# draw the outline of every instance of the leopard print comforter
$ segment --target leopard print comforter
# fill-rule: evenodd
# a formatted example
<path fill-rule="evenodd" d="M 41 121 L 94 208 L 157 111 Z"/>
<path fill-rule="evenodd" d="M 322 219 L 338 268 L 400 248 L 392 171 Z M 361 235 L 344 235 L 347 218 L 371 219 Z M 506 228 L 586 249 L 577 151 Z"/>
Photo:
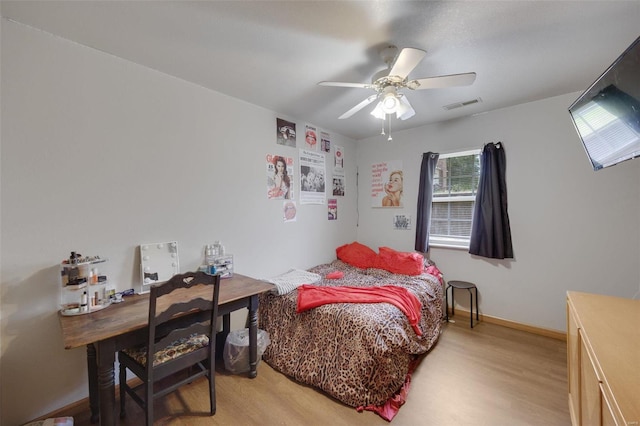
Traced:
<path fill-rule="evenodd" d="M 404 314 L 396 307 L 387 303 L 361 304 L 339 303 L 325 305 L 297 314 L 297 290 L 281 296 L 268 293 L 260 296 L 259 319 L 260 328 L 268 331 L 271 342 L 263 354 L 263 359 L 275 369 L 300 382 L 320 389 L 346 404 L 355 407 L 383 404 L 401 388 L 405 380 L 411 360 L 429 350 L 436 342 L 440 333 L 443 314 L 442 286 L 437 278 L 428 274 L 417 276 L 398 275 L 379 269 L 360 269 L 337 260 L 331 263 L 317 266 L 308 270 L 324 277 L 330 272 L 341 271 L 345 274 L 342 279 L 325 279 L 314 285 L 367 287 L 391 284 L 407 288 L 416 295 L 422 304 L 422 316 L 419 325 L 422 335 L 417 336 Z"/>

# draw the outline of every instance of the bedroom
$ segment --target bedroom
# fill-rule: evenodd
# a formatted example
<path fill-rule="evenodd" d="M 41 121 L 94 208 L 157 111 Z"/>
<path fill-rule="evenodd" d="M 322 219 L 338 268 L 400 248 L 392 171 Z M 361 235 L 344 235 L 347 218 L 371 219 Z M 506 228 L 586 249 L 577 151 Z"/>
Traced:
<path fill-rule="evenodd" d="M 378 136 L 378 121 L 372 137 L 349 138 L 332 128 L 332 143 L 345 148 L 346 195 L 338 198 L 339 220 L 327 221 L 326 206 L 300 205 L 297 222 L 283 223 L 281 204 L 264 196 L 264 155 L 272 152 L 298 157 L 294 149 L 276 145 L 272 128 L 281 111 L 260 107 L 38 29 L 2 19 L 2 246 L 1 329 L 2 424 L 14 424 L 34 418 L 86 397 L 85 351 L 63 351 L 57 317 L 57 265 L 72 249 L 107 256 L 115 267 L 119 290 L 131 287 L 139 278 L 135 250 L 141 242 L 179 240 L 181 267 L 185 270 L 199 266 L 203 245 L 220 239 L 233 254 L 238 272 L 255 277 L 273 276 L 292 267 L 307 268 L 333 259 L 338 245 L 357 240 L 375 248 L 385 245 L 402 250 L 413 249 L 413 232 L 392 230 L 391 213 L 414 215 L 419 163 L 414 159 L 427 150 L 445 152 L 478 147 L 487 142 L 503 140 L 508 156 L 509 208 L 516 260 L 496 262 L 473 258 L 463 251 L 433 247 L 431 255 L 448 279 L 471 279 L 479 285 L 481 315 L 563 333 L 565 329 L 565 294 L 568 289 L 637 298 L 640 287 L 640 162 L 632 161 L 595 173 L 591 170 L 566 111 L 590 79 L 568 92 L 551 92 L 543 99 L 495 110 L 485 114 L 393 132 L 393 144 Z M 370 209 L 367 172 L 372 163 L 389 160 L 402 160 L 406 175 L 407 203 L 402 210 Z M 591 81 L 636 37 L 640 5 L 627 2 L 627 21 L 635 25 L 605 29 L 625 42 L 603 58 Z M 303 126 L 307 116 L 285 116 Z M 44 372 L 33 368 L 34 364 L 56 366 Z M 23 388 L 20 383 L 39 382 L 38 389 Z M 324 101 L 334 100 L 330 92 Z"/>

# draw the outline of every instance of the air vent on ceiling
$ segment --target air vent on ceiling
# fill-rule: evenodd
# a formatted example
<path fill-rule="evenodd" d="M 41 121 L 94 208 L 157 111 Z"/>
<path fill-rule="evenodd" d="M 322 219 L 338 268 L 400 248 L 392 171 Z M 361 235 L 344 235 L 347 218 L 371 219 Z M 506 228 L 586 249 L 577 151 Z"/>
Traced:
<path fill-rule="evenodd" d="M 474 99 L 462 102 L 455 103 L 443 106 L 444 110 L 451 110 L 471 105 L 482 102 L 482 98 L 478 98 Z"/>

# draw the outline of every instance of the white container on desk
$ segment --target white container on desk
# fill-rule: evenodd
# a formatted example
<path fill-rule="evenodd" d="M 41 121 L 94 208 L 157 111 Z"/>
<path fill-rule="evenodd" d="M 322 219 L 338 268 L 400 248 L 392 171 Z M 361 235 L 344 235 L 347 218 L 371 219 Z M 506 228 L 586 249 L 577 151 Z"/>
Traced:
<path fill-rule="evenodd" d="M 60 264 L 60 313 L 66 316 L 87 314 L 104 308 L 110 305 L 112 293 L 115 293 L 114 287 L 109 281 L 106 271 L 107 259 L 97 259 L 80 263 L 64 263 Z"/>
<path fill-rule="evenodd" d="M 233 277 L 233 255 L 229 254 L 228 255 L 216 256 L 214 259 L 214 265 L 216 269 L 216 273 L 220 274 L 221 279 Z"/>

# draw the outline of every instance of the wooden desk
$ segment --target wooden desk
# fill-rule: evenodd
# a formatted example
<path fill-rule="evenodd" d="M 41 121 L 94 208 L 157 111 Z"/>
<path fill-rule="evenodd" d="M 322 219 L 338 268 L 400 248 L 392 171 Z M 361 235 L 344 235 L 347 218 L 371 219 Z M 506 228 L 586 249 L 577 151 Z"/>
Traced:
<path fill-rule="evenodd" d="M 115 388 L 114 371 L 115 355 L 117 351 L 144 342 L 147 336 L 147 326 L 149 303 L 149 295 L 145 294 L 125 297 L 123 302 L 89 314 L 74 316 L 65 316 L 59 315 L 65 349 L 70 349 L 86 346 L 89 383 L 89 396 L 93 423 L 99 419 L 101 425 L 115 425 Z M 235 273 L 232 278 L 221 280 L 219 299 L 219 315 L 223 317 L 223 331 L 219 333 L 216 352 L 220 353 L 221 346 L 230 330 L 230 312 L 244 308 L 249 308 L 250 378 L 256 377 L 257 353 L 257 314 L 259 294 L 271 290 L 274 285 Z"/>

